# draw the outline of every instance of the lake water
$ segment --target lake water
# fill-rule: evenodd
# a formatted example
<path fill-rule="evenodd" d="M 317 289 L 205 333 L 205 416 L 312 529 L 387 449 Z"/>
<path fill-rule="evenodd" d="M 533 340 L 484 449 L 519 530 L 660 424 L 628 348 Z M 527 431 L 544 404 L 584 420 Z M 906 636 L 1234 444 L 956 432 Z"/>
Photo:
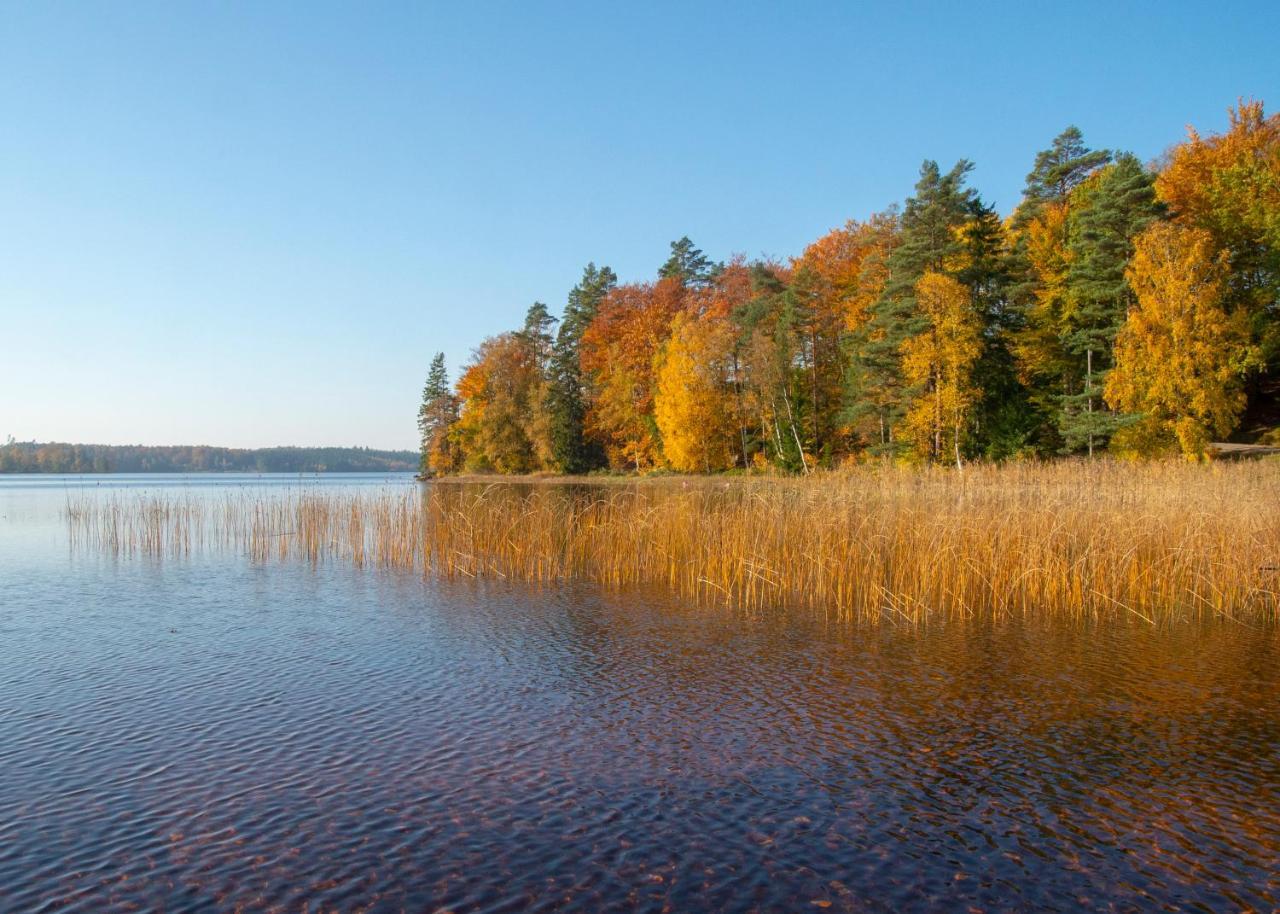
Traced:
<path fill-rule="evenodd" d="M 0 910 L 676 911 L 1273 910 L 1280 904 L 1280 644 L 1275 628 L 972 624 L 915 630 L 854 628 L 799 614 L 745 614 L 683 605 L 659 593 L 432 582 L 412 573 L 277 561 L 259 564 L 229 548 L 179 558 L 119 557 L 71 547 L 62 513 L 69 495 L 120 495 L 176 486 L 196 498 L 259 487 L 409 487 L 409 477 L 0 477 Z"/>

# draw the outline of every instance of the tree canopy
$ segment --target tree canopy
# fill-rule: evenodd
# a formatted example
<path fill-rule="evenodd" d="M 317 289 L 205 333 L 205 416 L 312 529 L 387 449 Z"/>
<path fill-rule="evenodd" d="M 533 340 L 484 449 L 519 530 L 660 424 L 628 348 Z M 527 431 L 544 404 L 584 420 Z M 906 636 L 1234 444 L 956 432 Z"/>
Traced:
<path fill-rule="evenodd" d="M 520 328 L 482 342 L 451 392 L 442 392 L 434 366 L 424 396 L 424 454 L 430 469 L 467 468 L 503 472 L 677 469 L 689 473 L 736 469 L 799 472 L 869 458 L 944 463 L 1070 454 L 1183 452 L 1198 457 L 1210 441 L 1233 434 L 1244 410 L 1259 404 L 1280 378 L 1280 120 L 1265 115 L 1261 103 L 1246 101 L 1233 110 L 1227 132 L 1206 137 L 1194 131 L 1159 163 L 1144 164 L 1131 154 L 1091 148 L 1073 125 L 1033 156 L 1021 202 L 1003 221 L 970 183 L 974 166 L 963 158 L 947 169 L 927 159 L 907 200 L 825 233 L 790 260 L 731 258 L 715 263 L 687 235 L 675 240 L 655 276 L 622 284 L 608 267 L 588 264 L 556 321 L 544 304 L 530 307 Z"/>

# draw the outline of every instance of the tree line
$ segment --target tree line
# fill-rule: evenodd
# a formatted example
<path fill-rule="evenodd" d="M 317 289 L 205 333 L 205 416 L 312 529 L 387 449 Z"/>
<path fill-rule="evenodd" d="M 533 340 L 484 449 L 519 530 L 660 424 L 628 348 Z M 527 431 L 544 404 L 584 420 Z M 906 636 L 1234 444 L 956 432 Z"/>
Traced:
<path fill-rule="evenodd" d="M 1232 434 L 1249 415 L 1274 417 L 1280 366 L 1280 116 L 1266 116 L 1261 102 L 1240 102 L 1223 134 L 1195 133 L 1148 166 L 1129 153 L 1090 148 L 1074 126 L 1036 155 L 1019 206 L 1004 219 L 969 184 L 972 163 L 923 163 L 913 194 L 901 205 L 830 231 L 793 259 L 713 262 L 686 237 L 671 244 L 671 255 L 651 281 L 622 283 L 610 268 L 588 264 L 557 321 L 542 302 L 531 305 L 520 328 L 483 340 L 452 386 L 441 353 L 432 361 L 419 414 L 422 470 L 427 473 L 634 470 L 722 471 L 737 467 L 801 472 L 865 457 L 948 463 L 1060 454 L 1204 455 L 1208 444 Z"/>
<path fill-rule="evenodd" d="M 236 449 L 202 446 L 131 446 L 22 442 L 10 441 L 0 446 L 0 473 L 155 473 L 186 472 L 394 472 L 413 471 L 418 460 L 412 451 L 383 451 L 357 447 L 347 448 L 278 447 L 259 449 Z"/>

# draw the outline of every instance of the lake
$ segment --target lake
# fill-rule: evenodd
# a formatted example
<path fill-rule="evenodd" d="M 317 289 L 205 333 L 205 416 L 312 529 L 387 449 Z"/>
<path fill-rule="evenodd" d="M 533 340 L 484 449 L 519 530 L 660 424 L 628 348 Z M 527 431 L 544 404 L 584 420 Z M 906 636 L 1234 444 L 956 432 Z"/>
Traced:
<path fill-rule="evenodd" d="M 72 547 L 63 513 L 70 499 L 178 492 L 195 500 L 294 489 L 374 491 L 418 486 L 409 476 L 190 476 L 0 477 L 0 911 L 222 910 L 539 911 L 1271 910 L 1280 905 L 1280 645 L 1276 627 L 1229 622 L 1178 625 L 978 622 L 910 627 L 837 623 L 811 612 L 751 612 L 687 604 L 660 591 L 425 579 L 419 572 L 284 559 L 261 561 L 230 545 L 159 557 Z"/>

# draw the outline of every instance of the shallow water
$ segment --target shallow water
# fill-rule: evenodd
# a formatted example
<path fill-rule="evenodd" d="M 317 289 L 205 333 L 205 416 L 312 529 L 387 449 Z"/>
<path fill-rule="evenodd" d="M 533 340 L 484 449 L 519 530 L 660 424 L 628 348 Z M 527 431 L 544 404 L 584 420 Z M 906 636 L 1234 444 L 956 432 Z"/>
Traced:
<path fill-rule="evenodd" d="M 61 511 L 69 494 L 180 486 L 196 498 L 255 485 L 405 487 L 406 477 L 0 478 L 0 911 L 221 910 L 523 911 L 528 910 L 1270 910 L 1280 905 L 1280 646 L 1276 630 L 1224 624 L 1206 627 L 969 625 L 912 630 L 849 628 L 801 614 L 750 615 L 683 605 L 658 593 L 437 583 L 383 570 L 269 561 L 213 550 L 184 559 L 120 558 L 70 548 Z"/>

